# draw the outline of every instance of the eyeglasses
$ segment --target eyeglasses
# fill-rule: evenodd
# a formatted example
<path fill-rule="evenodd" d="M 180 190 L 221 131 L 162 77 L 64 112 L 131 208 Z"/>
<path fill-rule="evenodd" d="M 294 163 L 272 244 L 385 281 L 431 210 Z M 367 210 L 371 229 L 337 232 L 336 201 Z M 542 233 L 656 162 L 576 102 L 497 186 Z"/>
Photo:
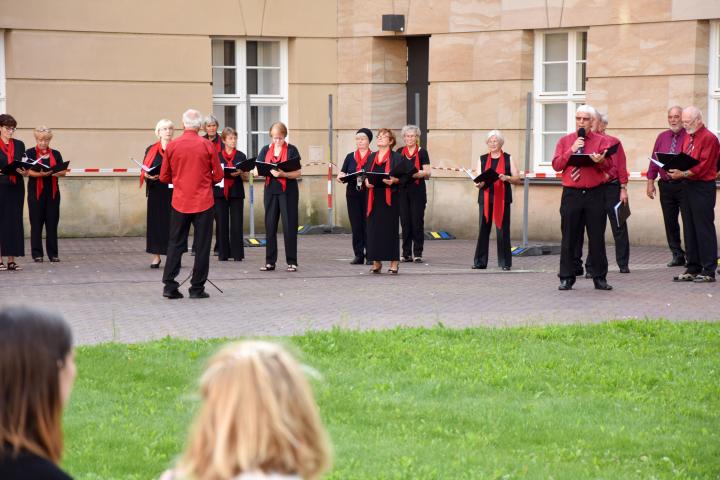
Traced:
<path fill-rule="evenodd" d="M 11 132 L 12 132 L 16 131 L 16 127 L 12 127 L 2 126 L 2 128 L 3 128 Z"/>
<path fill-rule="evenodd" d="M 578 121 L 588 121 L 592 119 L 589 117 L 577 117 L 576 115 L 575 120 Z"/>

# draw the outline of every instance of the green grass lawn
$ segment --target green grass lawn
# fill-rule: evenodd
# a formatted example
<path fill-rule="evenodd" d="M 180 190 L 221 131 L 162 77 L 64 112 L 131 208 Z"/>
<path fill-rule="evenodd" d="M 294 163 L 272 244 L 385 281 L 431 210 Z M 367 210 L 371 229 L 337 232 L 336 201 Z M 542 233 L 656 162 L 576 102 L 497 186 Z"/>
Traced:
<path fill-rule="evenodd" d="M 334 445 L 335 465 L 331 479 L 507 479 L 524 478 L 585 479 L 720 478 L 720 324 L 633 321 L 585 326 L 450 330 L 444 328 L 359 332 L 337 330 L 284 339 L 302 352 L 305 361 L 323 374 L 323 380 L 314 382 L 318 401 Z M 63 466 L 79 479 L 155 479 L 181 450 L 197 401 L 195 385 L 205 359 L 224 342 L 165 340 L 141 344 L 111 344 L 78 348 L 78 381 L 65 419 L 66 449 Z"/>

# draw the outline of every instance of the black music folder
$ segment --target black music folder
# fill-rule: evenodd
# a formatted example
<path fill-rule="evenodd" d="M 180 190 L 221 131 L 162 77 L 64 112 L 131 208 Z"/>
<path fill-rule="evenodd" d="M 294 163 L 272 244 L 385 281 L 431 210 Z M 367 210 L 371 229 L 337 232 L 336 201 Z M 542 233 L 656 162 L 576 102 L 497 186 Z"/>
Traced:
<path fill-rule="evenodd" d="M 469 177 L 474 183 L 484 182 L 483 189 L 488 188 L 492 184 L 499 179 L 499 174 L 495 169 L 489 168 L 478 175 L 474 177 L 469 170 L 464 170 Z"/>
<path fill-rule="evenodd" d="M 244 172 L 248 172 L 254 168 L 255 168 L 257 159 L 258 158 L 254 157 L 245 160 L 236 165 L 237 169 L 238 169 Z"/>
<path fill-rule="evenodd" d="M 231 175 L 241 170 L 239 168 L 226 166 L 223 168 L 224 172 L 224 178 L 231 179 L 233 179 L 238 178 Z"/>
<path fill-rule="evenodd" d="M 22 175 L 15 170 L 20 169 L 32 169 L 36 163 L 20 160 L 22 161 L 14 161 L 11 163 L 9 163 L 0 170 L 3 175 L 13 175 L 18 176 Z"/>
<path fill-rule="evenodd" d="M 667 171 L 673 169 L 684 171 L 688 170 L 699 164 L 699 161 L 685 153 L 668 153 L 656 152 L 657 161 L 652 159 L 653 162 L 662 168 Z"/>
<path fill-rule="evenodd" d="M 271 175 L 271 170 L 275 169 L 280 170 L 285 172 L 289 172 L 296 171 L 301 169 L 300 158 L 290 158 L 284 162 L 278 163 L 273 163 L 256 161 L 256 166 L 258 170 L 258 175 L 267 177 Z"/>
<path fill-rule="evenodd" d="M 614 206 L 615 217 L 618 227 L 622 227 L 625 224 L 631 213 L 629 205 L 629 200 L 626 204 L 621 201 Z"/>
<path fill-rule="evenodd" d="M 69 168 L 70 161 L 58 163 L 53 167 L 50 167 L 42 163 L 38 162 L 38 164 L 43 172 L 52 171 L 53 173 L 57 173 L 65 170 Z M 160 166 L 157 166 L 146 173 L 153 175 L 158 174 L 160 170 Z M 154 171 L 156 173 L 150 173 Z"/>
<path fill-rule="evenodd" d="M 366 178 L 371 185 L 376 186 L 380 186 L 387 187 L 388 185 L 382 182 L 384 179 L 388 179 L 391 177 L 390 173 L 380 172 L 365 172 Z"/>
<path fill-rule="evenodd" d="M 576 153 L 571 155 L 567 165 L 569 166 L 586 167 L 598 164 L 592 160 L 590 154 L 586 154 L 582 153 L 580 154 Z M 619 142 L 606 149 L 605 154 L 606 159 L 613 155 L 613 154 L 617 153 L 620 144 Z"/>
<path fill-rule="evenodd" d="M 343 183 L 348 183 L 351 181 L 355 181 L 358 177 L 359 176 L 364 174 L 366 173 L 362 170 L 351 173 L 349 173 L 339 179 Z"/>

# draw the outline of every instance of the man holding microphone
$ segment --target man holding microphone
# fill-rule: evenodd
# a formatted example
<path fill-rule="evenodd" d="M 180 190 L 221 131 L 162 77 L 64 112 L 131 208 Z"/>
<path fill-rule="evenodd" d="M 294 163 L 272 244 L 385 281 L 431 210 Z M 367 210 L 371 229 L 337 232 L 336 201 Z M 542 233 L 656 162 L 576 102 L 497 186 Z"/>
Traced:
<path fill-rule="evenodd" d="M 164 290 L 163 296 L 170 299 L 183 298 L 183 294 L 178 290 L 179 284 L 175 279 L 180 272 L 182 255 L 187 249 L 187 241 L 190 225 L 194 226 L 196 252 L 189 293 L 190 298 L 208 298 L 209 294 L 205 292 L 204 285 L 208 278 L 210 249 L 212 234 L 214 200 L 213 195 L 213 185 L 221 181 L 225 176 L 214 146 L 210 141 L 199 136 L 198 132 L 202 124 L 202 115 L 198 110 L 189 109 L 183 115 L 184 132 L 179 138 L 169 143 L 166 152 L 166 159 L 161 166 L 160 181 L 164 183 L 173 184 L 173 193 L 170 226 L 170 236 L 166 263 L 163 275 Z"/>

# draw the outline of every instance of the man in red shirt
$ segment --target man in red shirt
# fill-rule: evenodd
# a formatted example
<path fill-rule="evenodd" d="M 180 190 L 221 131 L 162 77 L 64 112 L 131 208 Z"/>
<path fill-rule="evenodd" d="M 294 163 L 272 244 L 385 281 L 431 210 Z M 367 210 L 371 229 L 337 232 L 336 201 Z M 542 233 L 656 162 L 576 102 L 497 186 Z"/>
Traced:
<path fill-rule="evenodd" d="M 717 240 L 714 222 L 714 211 L 716 200 L 716 183 L 718 155 L 720 151 L 720 144 L 716 136 L 704 126 L 701 112 L 697 107 L 691 106 L 682 110 L 682 122 L 687 134 L 683 142 L 682 151 L 699 161 L 698 165 L 688 170 L 683 171 L 671 169 L 667 172 L 673 180 L 683 180 L 683 196 L 681 200 L 681 207 L 683 222 L 683 230 L 687 259 L 686 271 L 682 274 L 674 277 L 674 281 L 693 281 L 697 283 L 715 282 L 715 271 L 717 267 Z"/>
<path fill-rule="evenodd" d="M 576 131 L 561 138 L 556 147 L 552 162 L 553 168 L 562 173 L 563 188 L 560 211 L 562 236 L 559 278 L 561 282 L 558 290 L 571 290 L 576 278 L 574 262 L 574 253 L 579 242 L 578 238 L 583 232 L 586 225 L 589 239 L 589 252 L 593 260 L 593 279 L 595 288 L 601 290 L 612 290 L 606 279 L 608 265 L 605 247 L 604 234 L 607 220 L 604 205 L 604 186 L 609 168 L 609 162 L 605 162 L 605 151 L 610 145 L 608 139 L 591 131 L 595 110 L 586 104 L 576 110 Z M 568 165 L 571 156 L 576 153 L 584 153 L 589 155 L 594 164 L 587 166 L 576 166 Z"/>
<path fill-rule="evenodd" d="M 196 253 L 189 292 L 190 298 L 206 298 L 210 296 L 203 287 L 208 277 L 210 249 L 212 234 L 214 200 L 212 186 L 223 179 L 224 173 L 214 146 L 211 142 L 199 136 L 198 132 L 202 124 L 202 117 L 199 111 L 190 109 L 183 114 L 184 132 L 180 137 L 168 144 L 165 161 L 161 165 L 160 182 L 173 184 L 173 193 L 170 226 L 170 236 L 166 263 L 163 276 L 164 289 L 163 296 L 170 299 L 182 298 L 183 294 L 178 290 L 179 284 L 175 279 L 180 270 L 182 254 L 187 250 L 187 241 L 190 225 L 194 227 Z"/>

